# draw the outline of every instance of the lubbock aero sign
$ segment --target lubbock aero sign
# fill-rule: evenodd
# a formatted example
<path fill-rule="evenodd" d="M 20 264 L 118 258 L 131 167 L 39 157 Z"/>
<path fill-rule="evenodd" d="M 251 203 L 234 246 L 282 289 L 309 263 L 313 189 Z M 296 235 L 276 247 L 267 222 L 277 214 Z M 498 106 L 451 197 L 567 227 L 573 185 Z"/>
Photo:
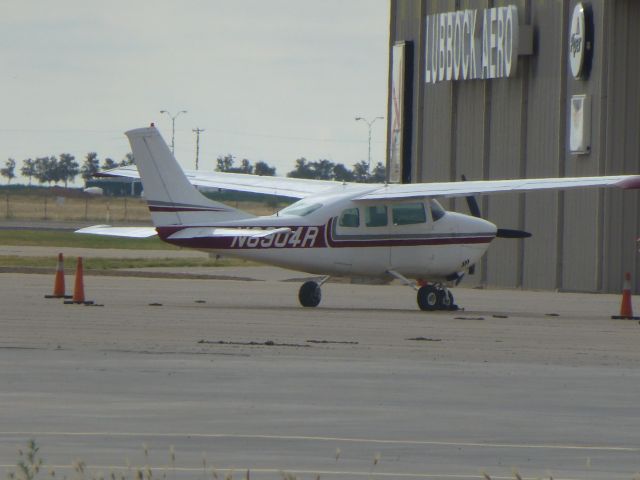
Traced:
<path fill-rule="evenodd" d="M 436 14 L 426 16 L 425 38 L 426 62 L 426 83 L 455 80 L 488 79 L 510 77 L 515 75 L 518 52 L 518 14 L 516 5 L 479 10 L 466 10 Z"/>

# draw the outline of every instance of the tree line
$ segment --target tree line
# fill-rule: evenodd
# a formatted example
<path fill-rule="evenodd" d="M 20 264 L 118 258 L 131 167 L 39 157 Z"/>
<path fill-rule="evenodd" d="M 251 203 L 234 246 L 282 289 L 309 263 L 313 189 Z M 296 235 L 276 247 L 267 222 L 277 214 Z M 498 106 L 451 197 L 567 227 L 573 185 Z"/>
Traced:
<path fill-rule="evenodd" d="M 129 152 L 119 163 L 110 158 L 106 158 L 101 165 L 96 152 L 88 152 L 81 166 L 72 154 L 64 153 L 57 156 L 38 157 L 34 159 L 30 158 L 24 160 L 19 172 L 27 178 L 31 186 L 33 178 L 41 184 L 57 184 L 62 182 L 66 188 L 69 182 L 73 182 L 79 174 L 86 181 L 101 170 L 106 170 L 122 166 L 133 164 L 133 156 Z M 5 167 L 0 169 L 0 175 L 6 178 L 9 184 L 16 176 L 16 161 L 10 157 L 5 163 Z"/>
<path fill-rule="evenodd" d="M 57 184 L 62 182 L 66 188 L 69 182 L 73 182 L 79 174 L 85 182 L 100 171 L 133 164 L 133 155 L 129 152 L 119 163 L 110 158 L 105 158 L 101 165 L 97 152 L 88 152 L 81 166 L 72 154 L 64 153 L 57 156 L 48 156 L 24 159 L 20 172 L 28 181 L 31 186 L 33 178 L 41 184 Z M 349 170 L 344 164 L 332 162 L 326 159 L 310 161 L 302 157 L 296 160 L 294 169 L 286 173 L 287 177 L 294 178 L 370 183 L 383 183 L 386 178 L 386 170 L 384 165 L 379 161 L 370 172 L 369 165 L 364 160 L 355 164 Z M 249 174 L 264 176 L 275 176 L 276 168 L 269 165 L 263 161 L 253 163 L 247 159 L 242 159 L 237 167 L 235 157 L 229 154 L 216 158 L 216 171 Z M 16 161 L 10 157 L 6 162 L 4 168 L 0 168 L 0 175 L 6 178 L 9 184 L 16 176 Z"/>
<path fill-rule="evenodd" d="M 344 164 L 332 162 L 326 159 L 322 159 L 315 161 L 308 161 L 305 157 L 296 159 L 295 168 L 287 173 L 286 177 L 322 180 L 330 180 L 346 182 L 377 183 L 383 183 L 386 179 L 386 167 L 379 161 L 370 172 L 368 162 L 362 161 L 355 164 L 349 170 Z M 242 159 L 239 166 L 235 166 L 235 157 L 230 154 L 217 157 L 215 170 L 221 172 L 241 173 L 268 176 L 275 176 L 276 168 L 270 166 L 264 162 L 260 161 L 253 164 L 247 159 Z"/>

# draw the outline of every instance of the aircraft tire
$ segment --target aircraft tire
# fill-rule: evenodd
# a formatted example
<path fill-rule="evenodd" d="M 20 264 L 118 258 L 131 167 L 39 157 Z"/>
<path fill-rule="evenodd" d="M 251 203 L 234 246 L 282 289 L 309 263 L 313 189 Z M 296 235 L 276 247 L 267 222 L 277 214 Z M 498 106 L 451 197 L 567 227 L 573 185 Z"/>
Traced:
<path fill-rule="evenodd" d="M 441 303 L 439 298 L 438 291 L 433 285 L 427 285 L 422 287 L 418 290 L 417 297 L 417 302 L 420 309 L 424 311 L 432 311 L 437 310 L 441 308 Z"/>
<path fill-rule="evenodd" d="M 314 307 L 318 306 L 321 300 L 321 289 L 319 285 L 314 281 L 307 281 L 300 287 L 298 297 L 300 304 L 304 307 Z"/>
<path fill-rule="evenodd" d="M 454 308 L 454 300 L 453 296 L 451 292 L 443 289 L 439 293 L 439 299 L 440 309 L 445 310 L 450 310 Z"/>

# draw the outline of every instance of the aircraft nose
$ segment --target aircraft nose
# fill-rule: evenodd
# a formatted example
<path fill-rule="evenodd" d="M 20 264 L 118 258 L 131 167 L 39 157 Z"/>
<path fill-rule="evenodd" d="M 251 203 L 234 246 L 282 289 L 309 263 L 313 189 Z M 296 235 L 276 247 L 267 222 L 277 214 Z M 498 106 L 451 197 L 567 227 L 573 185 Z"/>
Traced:
<path fill-rule="evenodd" d="M 496 225 L 489 221 L 481 218 L 475 218 L 475 223 L 478 233 L 489 235 L 496 236 L 498 230 Z"/>

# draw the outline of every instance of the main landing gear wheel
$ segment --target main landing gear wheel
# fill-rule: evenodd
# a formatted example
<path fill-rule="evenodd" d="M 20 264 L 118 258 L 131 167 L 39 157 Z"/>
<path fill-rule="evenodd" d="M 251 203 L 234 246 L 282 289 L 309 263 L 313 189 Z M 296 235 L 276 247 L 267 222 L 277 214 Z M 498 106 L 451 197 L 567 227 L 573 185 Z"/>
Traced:
<path fill-rule="evenodd" d="M 417 302 L 420 309 L 426 311 L 433 311 L 438 309 L 439 301 L 439 297 L 437 289 L 431 285 L 422 286 L 418 291 L 417 296 Z"/>
<path fill-rule="evenodd" d="M 458 307 L 454 304 L 454 299 L 452 294 L 447 288 L 437 287 L 434 285 L 425 285 L 418 290 L 417 297 L 417 302 L 420 309 L 424 311 L 447 310 L 457 310 Z"/>
<path fill-rule="evenodd" d="M 443 289 L 439 293 L 439 298 L 441 309 L 446 310 L 458 310 L 454 303 L 454 299 L 452 293 L 448 290 Z"/>
<path fill-rule="evenodd" d="M 298 296 L 300 304 L 304 307 L 314 307 L 318 306 L 321 300 L 321 290 L 320 286 L 317 282 L 313 281 L 307 281 L 300 287 Z"/>

